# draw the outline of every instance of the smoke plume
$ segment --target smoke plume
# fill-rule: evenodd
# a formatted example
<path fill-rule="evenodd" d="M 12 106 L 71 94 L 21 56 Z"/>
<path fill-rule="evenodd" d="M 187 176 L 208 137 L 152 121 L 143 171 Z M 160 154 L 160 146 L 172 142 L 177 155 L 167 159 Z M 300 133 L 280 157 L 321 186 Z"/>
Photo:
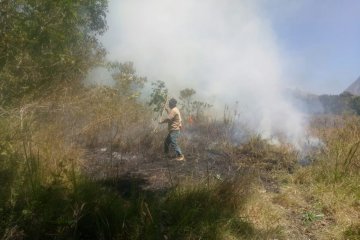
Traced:
<path fill-rule="evenodd" d="M 109 59 L 120 61 L 133 61 L 139 73 L 151 80 L 163 80 L 168 84 L 172 93 L 177 97 L 180 90 L 186 88 L 194 88 L 203 100 L 217 106 L 239 102 L 240 120 L 246 122 L 253 129 L 265 137 L 271 137 L 279 132 L 293 143 L 302 138 L 304 122 L 301 113 L 297 112 L 285 98 L 283 92 L 287 87 L 282 75 L 282 58 L 270 23 L 264 15 L 261 8 L 261 1 L 251 0 L 183 0 L 179 1 L 157 0 L 116 0 L 110 1 L 108 21 L 109 30 L 102 40 L 109 53 Z"/>

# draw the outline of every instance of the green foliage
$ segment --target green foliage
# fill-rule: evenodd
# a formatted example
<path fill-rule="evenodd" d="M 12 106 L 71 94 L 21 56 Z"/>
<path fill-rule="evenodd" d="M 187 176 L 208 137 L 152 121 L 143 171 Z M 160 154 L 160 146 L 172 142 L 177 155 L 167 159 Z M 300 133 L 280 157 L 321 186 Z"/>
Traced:
<path fill-rule="evenodd" d="M 165 82 L 159 80 L 155 82 L 152 82 L 152 92 L 150 95 L 150 97 L 149 106 L 153 106 L 153 111 L 161 114 L 167 102 L 168 98 L 168 90 L 166 86 Z"/>
<path fill-rule="evenodd" d="M 13 199 L 14 193 L 12 187 L 19 175 L 22 159 L 20 155 L 16 152 L 12 135 L 14 134 L 13 128 L 9 126 L 12 119 L 2 117 L 0 121 L 0 133 L 1 131 L 0 140 L 0 182 L 2 183 L 0 186 L 0 211 L 3 210 L 13 204 Z"/>
<path fill-rule="evenodd" d="M 318 221 L 324 218 L 324 214 L 320 213 L 321 214 L 318 214 L 312 211 L 306 211 L 302 214 L 302 218 L 305 224 L 310 224 L 316 221 Z"/>
<path fill-rule="evenodd" d="M 112 76 L 115 82 L 115 87 L 121 96 L 130 97 L 138 97 L 140 94 L 140 90 L 143 88 L 144 84 L 147 80 L 145 77 L 141 77 L 137 75 L 133 62 L 128 62 L 122 63 L 114 62 L 109 65 L 109 67 L 112 72 Z"/>
<path fill-rule="evenodd" d="M 210 188 L 203 186 L 199 186 L 183 188 L 179 188 L 169 194 L 164 206 L 164 217 L 167 228 L 165 235 L 170 239 L 221 239 L 221 234 L 227 230 L 239 238 L 251 235 L 254 231 L 253 226 L 242 219 L 237 217 L 236 212 L 241 211 L 248 195 L 247 191 L 244 186 L 235 186 L 242 183 L 236 182 L 225 182 L 211 186 Z"/>
<path fill-rule="evenodd" d="M 360 98 L 359 96 L 355 96 L 351 99 L 350 104 L 350 106 L 356 114 L 360 115 Z"/>
<path fill-rule="evenodd" d="M 200 184 L 193 186 L 179 186 L 165 193 L 149 192 L 143 192 L 138 189 L 132 189 L 128 196 L 121 196 L 115 191 L 117 182 L 121 179 L 114 179 L 110 185 L 102 182 L 96 183 L 77 174 L 68 178 L 72 183 L 70 188 L 65 179 L 59 178 L 55 175 L 49 175 L 50 181 L 32 181 L 33 175 L 41 172 L 43 160 L 33 168 L 19 168 L 19 176 L 25 176 L 15 180 L 16 183 L 7 182 L 13 189 L 11 198 L 1 202 L 0 209 L 2 215 L 0 226 L 0 234 L 3 238 L 23 235 L 31 239 L 46 239 L 50 236 L 61 239 L 161 239 L 165 236 L 169 239 L 220 239 L 225 230 L 238 239 L 251 237 L 255 232 L 254 227 L 244 219 L 238 216 L 250 195 L 249 179 L 243 176 L 236 181 L 218 182 L 210 185 Z M 9 193 L 2 191 L 2 196 Z"/>
<path fill-rule="evenodd" d="M 119 195 L 85 179 L 78 182 L 76 189 L 72 190 L 66 187 L 63 182 L 59 182 L 48 185 L 40 185 L 36 192 L 27 193 L 22 191 L 16 196 L 16 201 L 14 205 L 5 209 L 3 217 L 5 221 L 1 226 L 4 232 L 0 232 L 3 235 L 9 235 L 12 229 L 16 229 L 31 239 L 40 239 L 49 238 L 46 236 L 55 236 L 62 239 L 66 238 L 85 239 L 112 239 L 121 229 L 120 227 L 125 215 L 126 205 Z"/>
<path fill-rule="evenodd" d="M 238 211 L 241 211 L 249 195 L 249 188 L 244 187 L 251 182 L 229 181 L 230 182 L 216 183 L 207 186 L 200 184 L 179 186 L 166 192 L 137 192 L 135 188 L 124 200 L 123 210 L 117 212 L 124 215 L 122 225 L 122 230 L 118 235 L 118 239 L 207 239 L 222 239 L 222 234 L 227 231 L 231 233 L 237 239 L 246 239 L 254 234 L 254 227 L 244 219 L 238 216 Z M 114 178 L 113 187 L 116 187 L 117 182 Z"/>
<path fill-rule="evenodd" d="M 357 225 L 352 225 L 349 227 L 347 229 L 344 233 L 344 239 L 353 240 L 359 239 L 360 237 L 360 224 L 355 224 Z"/>
<path fill-rule="evenodd" d="M 113 191 L 82 177 L 79 170 L 80 160 L 77 156 L 81 151 L 77 146 L 85 143 L 94 136 L 104 139 L 106 144 L 109 140 L 111 145 L 121 133 L 121 138 L 130 141 L 137 137 L 132 130 L 131 136 L 125 134 L 132 124 L 138 124 L 141 120 L 138 116 L 140 111 L 142 116 L 146 115 L 142 107 L 135 99 L 120 95 L 116 89 L 104 87 L 96 87 L 84 90 L 77 96 L 64 96 L 49 103 L 45 102 L 38 104 L 29 105 L 21 109 L 19 118 L 18 110 L 6 113 L 1 112 L 0 127 L 0 178 L 2 183 L 0 187 L 0 237 L 11 240 L 15 236 L 25 236 L 30 239 L 45 239 L 50 238 L 73 239 L 114 239 L 122 230 L 122 225 L 128 204 Z"/>
<path fill-rule="evenodd" d="M 62 0 L 56 1 L 34 0 L 5 0 L 0 2 L 0 54 L 0 104 L 9 104 L 19 102 L 22 98 L 43 96 L 47 94 L 59 84 L 65 83 L 78 84 L 87 71 L 102 59 L 105 52 L 97 40 L 97 36 L 103 33 L 106 29 L 106 18 L 107 0 L 86 1 L 78 0 L 74 1 Z"/>
<path fill-rule="evenodd" d="M 360 115 L 360 98 L 359 96 L 355 96 L 348 92 L 345 92 L 339 95 L 319 95 L 318 99 L 322 105 L 323 109 L 323 113 L 328 114 L 335 114 L 339 115 L 344 114 L 352 114 L 354 113 Z M 303 101 L 304 101 L 308 104 L 315 104 L 314 99 L 304 98 Z"/>
<path fill-rule="evenodd" d="M 338 114 L 353 113 L 354 111 L 352 102 L 354 97 L 353 95 L 347 92 L 346 92 L 339 95 L 323 95 L 319 96 L 319 99 L 323 107 L 323 109 L 324 113 L 329 114 Z"/>

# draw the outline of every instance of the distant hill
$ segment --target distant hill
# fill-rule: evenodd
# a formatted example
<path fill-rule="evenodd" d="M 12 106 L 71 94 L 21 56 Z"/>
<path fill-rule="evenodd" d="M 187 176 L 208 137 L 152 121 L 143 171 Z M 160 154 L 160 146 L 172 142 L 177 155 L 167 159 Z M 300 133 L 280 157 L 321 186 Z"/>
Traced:
<path fill-rule="evenodd" d="M 349 86 L 344 92 L 348 92 L 354 95 L 359 96 L 360 96 L 360 76 L 356 81 Z"/>
<path fill-rule="evenodd" d="M 295 90 L 289 91 L 288 95 L 294 107 L 300 111 L 304 113 L 313 115 L 322 114 L 334 114 L 338 115 L 345 114 L 360 114 L 360 79 L 358 82 L 359 95 L 356 95 L 345 90 L 342 94 L 336 95 L 328 95 L 330 94 L 317 95 L 301 91 Z"/>
<path fill-rule="evenodd" d="M 334 114 L 338 115 L 345 114 L 355 114 L 360 115 L 360 76 L 356 81 L 349 86 L 344 92 L 338 95 L 333 95 L 325 94 L 319 95 L 313 94 L 299 90 L 295 89 L 288 89 L 286 95 L 293 104 L 295 108 L 299 110 L 304 113 L 315 115 L 320 114 Z"/>

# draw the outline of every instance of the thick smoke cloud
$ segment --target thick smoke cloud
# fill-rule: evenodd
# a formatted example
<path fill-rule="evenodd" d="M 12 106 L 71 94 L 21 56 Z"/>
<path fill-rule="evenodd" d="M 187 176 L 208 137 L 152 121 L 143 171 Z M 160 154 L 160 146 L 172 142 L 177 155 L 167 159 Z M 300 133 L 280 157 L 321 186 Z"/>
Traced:
<path fill-rule="evenodd" d="M 108 19 L 109 30 L 102 40 L 109 53 L 109 58 L 113 60 L 134 62 L 138 72 L 152 80 L 162 80 L 168 83 L 171 92 L 176 96 L 180 90 L 187 87 L 194 88 L 204 101 L 210 102 L 216 106 L 222 106 L 226 103 L 230 105 L 238 100 L 240 111 L 240 119 L 265 137 L 270 137 L 279 132 L 285 135 L 290 141 L 295 142 L 303 136 L 303 122 L 301 114 L 295 110 L 283 95 L 283 90 L 289 86 L 284 86 L 282 76 L 282 60 L 271 25 L 262 15 L 260 1 L 248 0 L 183 0 L 179 1 L 157 0 L 112 0 L 110 4 L 110 11 Z"/>

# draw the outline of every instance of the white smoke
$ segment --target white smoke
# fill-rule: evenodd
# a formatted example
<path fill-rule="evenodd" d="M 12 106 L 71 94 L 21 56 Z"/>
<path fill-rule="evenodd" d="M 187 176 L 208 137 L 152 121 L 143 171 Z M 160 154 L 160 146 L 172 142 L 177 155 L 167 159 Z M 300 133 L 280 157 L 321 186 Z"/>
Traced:
<path fill-rule="evenodd" d="M 204 100 L 216 105 L 231 104 L 238 100 L 241 113 L 240 119 L 247 122 L 250 126 L 265 137 L 270 137 L 279 132 L 286 136 L 288 140 L 294 143 L 303 137 L 303 118 L 284 97 L 283 90 L 287 87 L 282 78 L 282 60 L 271 25 L 261 12 L 261 1 L 251 0 L 179 0 L 175 1 L 163 0 L 112 0 L 109 7 L 110 11 L 108 18 L 109 30 L 102 40 L 109 53 L 109 58 L 113 60 L 134 62 L 138 72 L 152 80 L 164 80 L 170 87 L 170 91 L 177 95 L 182 88 L 194 88 Z"/>

